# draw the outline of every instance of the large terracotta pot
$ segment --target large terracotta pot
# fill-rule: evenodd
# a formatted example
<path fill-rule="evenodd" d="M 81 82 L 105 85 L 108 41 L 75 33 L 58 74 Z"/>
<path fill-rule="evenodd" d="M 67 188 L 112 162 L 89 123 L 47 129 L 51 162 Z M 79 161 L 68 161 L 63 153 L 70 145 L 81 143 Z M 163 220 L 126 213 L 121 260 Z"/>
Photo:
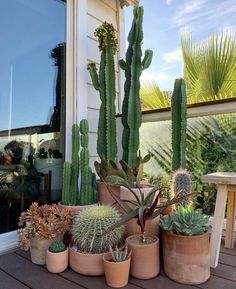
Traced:
<path fill-rule="evenodd" d="M 103 257 L 104 253 L 98 254 L 88 254 L 80 252 L 76 252 L 70 248 L 69 251 L 69 264 L 71 268 L 72 269 L 76 272 L 84 275 L 93 276 L 97 276 L 104 275 L 103 261 Z"/>
<path fill-rule="evenodd" d="M 46 251 L 53 241 L 57 240 L 61 240 L 63 239 L 63 235 L 61 235 L 56 238 L 51 240 L 36 238 L 38 237 L 32 238 L 30 240 L 30 249 L 31 259 L 33 263 L 42 265 L 46 264 Z"/>
<path fill-rule="evenodd" d="M 112 258 L 110 253 L 108 253 L 103 256 L 103 262 L 105 273 L 106 281 L 107 285 L 114 288 L 118 288 L 126 286 L 128 284 L 129 274 L 131 258 L 130 256 L 129 259 L 122 262 L 116 262 L 112 261 Z"/>
<path fill-rule="evenodd" d="M 46 266 L 48 271 L 52 273 L 60 273 L 64 271 L 65 271 L 68 266 L 68 256 L 69 254 L 68 247 L 65 251 L 61 252 L 56 252 L 58 253 L 51 252 L 48 250 L 47 249 L 46 258 Z"/>
<path fill-rule="evenodd" d="M 168 277 L 175 281 L 185 284 L 200 284 L 205 282 L 209 279 L 210 275 L 210 265 L 209 242 L 209 234 L 205 233 L 201 235 L 195 236 L 182 236 L 174 234 L 171 232 L 162 232 L 163 255 L 164 263 L 164 270 Z"/>
<path fill-rule="evenodd" d="M 103 205 L 108 205 L 112 206 L 117 207 L 116 201 L 115 200 L 110 193 L 107 187 L 108 186 L 113 193 L 114 193 L 117 198 L 120 198 L 120 186 L 117 186 L 107 185 L 103 182 L 99 181 L 97 181 L 97 188 L 99 196 L 99 203 Z"/>
<path fill-rule="evenodd" d="M 59 202 L 58 204 L 59 208 L 64 209 L 70 210 L 72 214 L 72 216 L 73 216 L 80 213 L 80 212 L 86 208 L 93 206 L 96 206 L 97 204 L 88 205 L 80 206 L 79 205 L 73 206 L 67 205 L 63 205 L 62 202 Z"/>
<path fill-rule="evenodd" d="M 141 240 L 142 234 L 130 236 L 126 239 L 128 246 L 132 251 L 131 265 L 130 274 L 134 277 L 141 279 L 148 279 L 153 278 L 159 274 L 160 270 L 160 260 L 159 245 L 159 241 L 158 237 L 154 236 L 146 236 L 147 242 L 143 244 Z"/>

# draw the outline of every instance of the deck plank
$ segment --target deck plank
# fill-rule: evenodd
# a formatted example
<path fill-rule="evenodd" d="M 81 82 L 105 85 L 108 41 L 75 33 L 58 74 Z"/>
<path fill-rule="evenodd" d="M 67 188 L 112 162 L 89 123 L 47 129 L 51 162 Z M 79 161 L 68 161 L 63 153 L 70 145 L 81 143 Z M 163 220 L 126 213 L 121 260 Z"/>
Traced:
<path fill-rule="evenodd" d="M 79 285 L 65 279 L 56 274 L 52 274 L 47 272 L 46 268 L 42 267 L 43 266 L 36 265 L 14 253 L 9 254 L 0 256 L 0 268 L 9 274 L 25 284 L 31 288 L 36 289 L 63 289 L 67 288 L 74 289 L 81 289 L 84 288 Z"/>
<path fill-rule="evenodd" d="M 219 265 L 215 268 L 212 268 L 211 270 L 211 274 L 215 276 L 221 277 L 225 279 L 231 280 L 235 282 L 235 289 L 236 287 L 236 269 L 235 267 L 223 264 L 217 264 Z"/>
<path fill-rule="evenodd" d="M 228 265 L 231 266 L 236 267 L 236 257 L 235 255 L 231 255 L 223 253 L 221 253 L 219 257 L 219 263 L 222 264 Z M 236 271 L 236 268 L 235 269 Z"/>
<path fill-rule="evenodd" d="M 26 286 L 15 279 L 4 272 L 0 270 L 0 289 L 28 289 L 30 288 Z"/>
<path fill-rule="evenodd" d="M 196 286 L 199 288 L 204 289 L 235 289 L 236 287 L 236 281 L 233 281 L 229 280 L 216 276 L 211 275 L 210 279 L 206 282 L 202 284 Z"/>

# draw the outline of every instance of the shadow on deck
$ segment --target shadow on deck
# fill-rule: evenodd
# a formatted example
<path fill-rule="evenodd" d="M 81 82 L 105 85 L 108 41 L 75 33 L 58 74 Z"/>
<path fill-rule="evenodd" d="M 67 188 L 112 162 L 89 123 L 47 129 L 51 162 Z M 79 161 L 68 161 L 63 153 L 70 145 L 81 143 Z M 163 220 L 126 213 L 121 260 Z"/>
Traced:
<path fill-rule="evenodd" d="M 69 269 L 60 274 L 52 274 L 48 272 L 44 266 L 35 265 L 30 261 L 29 254 L 19 250 L 0 256 L 0 289 L 78 289 L 83 288 L 94 289 L 105 289 L 110 287 L 106 286 L 104 277 L 89 277 L 80 275 Z M 236 245 L 233 250 L 225 249 L 222 244 L 218 267 L 211 270 L 211 277 L 206 283 L 196 286 L 184 285 L 174 282 L 167 278 L 162 271 L 159 276 L 150 280 L 140 280 L 130 277 L 129 284 L 122 288 L 131 289 L 192 289 L 196 288 L 209 289 L 236 289 Z"/>

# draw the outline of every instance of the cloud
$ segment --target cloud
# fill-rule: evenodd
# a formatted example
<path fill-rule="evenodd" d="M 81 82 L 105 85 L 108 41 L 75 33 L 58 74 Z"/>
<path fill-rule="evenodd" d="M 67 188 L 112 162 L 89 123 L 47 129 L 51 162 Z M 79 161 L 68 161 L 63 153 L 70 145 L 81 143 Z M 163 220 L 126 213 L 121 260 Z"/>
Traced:
<path fill-rule="evenodd" d="M 166 0 L 166 4 L 168 5 L 172 5 L 170 4 L 174 1 L 172 0 Z"/>
<path fill-rule="evenodd" d="M 180 48 L 178 48 L 174 50 L 163 54 L 163 57 L 162 57 L 165 62 L 168 63 L 178 62 L 182 61 L 182 53 Z"/>

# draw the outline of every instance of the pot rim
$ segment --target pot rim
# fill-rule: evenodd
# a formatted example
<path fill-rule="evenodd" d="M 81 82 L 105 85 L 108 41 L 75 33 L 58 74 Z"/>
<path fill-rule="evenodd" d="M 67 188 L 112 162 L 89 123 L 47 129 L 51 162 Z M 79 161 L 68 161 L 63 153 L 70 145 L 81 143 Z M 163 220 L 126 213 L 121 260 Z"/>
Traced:
<path fill-rule="evenodd" d="M 111 261 L 112 257 L 111 258 L 111 254 L 112 253 L 108 252 L 104 254 L 103 257 L 103 261 L 110 264 L 110 263 L 114 264 L 118 264 L 116 265 L 121 264 L 128 263 L 130 261 L 131 257 L 130 255 L 129 258 L 123 261 L 119 262 Z"/>
<path fill-rule="evenodd" d="M 130 242 L 131 240 L 130 244 L 131 243 L 138 247 L 148 246 L 152 245 L 156 243 L 159 243 L 159 238 L 157 236 L 153 235 L 146 235 L 146 237 L 150 237 L 155 239 L 155 241 L 151 243 L 147 244 L 148 243 L 141 244 L 135 243 L 135 244 L 131 241 L 133 237 L 134 239 L 135 235 L 137 238 L 137 236 L 139 237 L 143 235 L 141 234 L 134 234 L 130 236 L 129 235 L 126 239 L 127 244 L 129 240 Z"/>
<path fill-rule="evenodd" d="M 188 238 L 192 238 L 194 239 L 206 236 L 207 235 L 209 235 L 209 232 L 208 231 L 203 233 L 204 234 L 194 235 L 188 235 L 190 236 L 186 235 L 180 235 L 176 234 L 171 231 L 168 231 L 162 230 L 163 233 L 169 235 L 174 236 L 178 238 L 186 238 L 184 239 Z"/>

